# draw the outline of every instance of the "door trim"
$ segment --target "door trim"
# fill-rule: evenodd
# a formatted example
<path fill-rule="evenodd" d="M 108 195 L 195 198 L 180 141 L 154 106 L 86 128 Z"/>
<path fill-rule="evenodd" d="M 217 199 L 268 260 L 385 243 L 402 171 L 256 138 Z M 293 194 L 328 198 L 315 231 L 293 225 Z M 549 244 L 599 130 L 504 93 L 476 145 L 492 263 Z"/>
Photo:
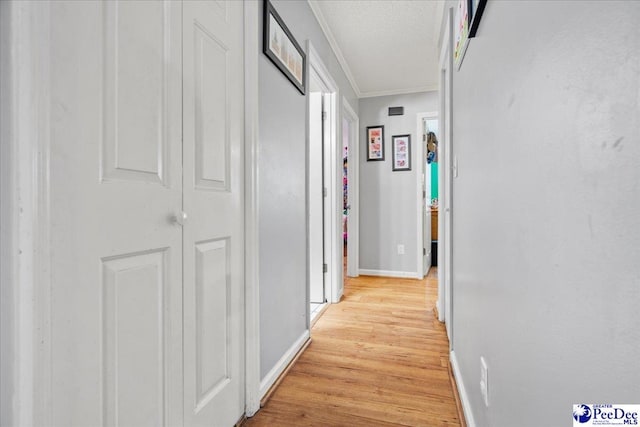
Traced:
<path fill-rule="evenodd" d="M 451 161 L 452 121 L 452 70 L 453 66 L 452 53 L 453 8 L 447 10 L 446 25 L 443 35 L 443 41 L 439 64 L 441 76 L 440 101 L 441 117 L 439 125 L 441 132 L 441 140 L 439 156 L 440 163 L 439 168 L 439 177 L 438 250 L 438 300 L 437 304 L 440 321 L 444 321 L 448 318 L 451 324 L 447 325 L 447 330 L 450 334 L 449 339 L 450 350 L 453 350 L 453 318 L 452 314 L 453 300 L 452 254 L 451 223 L 449 223 L 449 233 L 445 233 L 445 214 L 451 220 L 451 211 L 446 212 L 447 208 L 451 209 L 451 199 L 452 195 L 450 191 L 452 187 Z M 445 265 L 449 266 L 449 274 L 450 280 L 448 287 L 449 301 L 446 300 Z M 445 176 L 449 176 L 450 188 L 445 188 Z M 447 87 L 445 91 L 442 86 L 445 81 L 442 77 L 445 73 L 447 77 L 446 81 Z M 448 95 L 448 109 L 447 104 L 445 95 Z"/>
<path fill-rule="evenodd" d="M 348 240 L 347 249 L 347 275 L 350 277 L 359 277 L 359 165 L 358 161 L 359 157 L 359 118 L 345 97 L 343 95 L 342 100 L 342 118 L 349 122 L 348 161 L 348 202 L 350 209 L 347 219 Z"/>
<path fill-rule="evenodd" d="M 258 2 L 244 2 L 244 36 L 245 83 L 244 81 L 245 99 L 244 105 L 245 111 L 245 410 L 248 417 L 253 416 L 260 408 L 261 391 L 260 366 L 260 324 L 259 301 L 259 264 L 258 188 L 258 166 L 259 162 L 258 131 L 258 93 L 259 87 L 258 64 L 260 48 L 259 17 L 259 7 Z"/>
<path fill-rule="evenodd" d="M 328 302 L 333 303 L 339 302 L 343 289 L 342 265 L 343 249 L 341 232 L 341 228 L 337 225 L 341 223 L 342 208 L 339 211 L 337 202 L 338 194 L 342 194 L 341 188 L 342 184 L 342 168 L 337 166 L 342 160 L 342 149 L 338 150 L 339 132 L 341 128 L 338 124 L 338 110 L 339 90 L 337 85 L 310 40 L 307 40 L 307 54 L 309 66 L 309 71 L 314 70 L 320 78 L 328 93 L 329 105 L 328 117 L 330 121 L 329 145 L 325 149 L 328 161 L 329 175 L 325 175 L 327 191 L 327 195 L 325 203 L 329 204 L 330 217 L 324 219 L 330 223 L 325 228 L 330 234 L 324 237 L 328 244 L 329 253 L 326 261 L 328 268 L 326 288 L 328 295 L 326 295 Z M 307 305 L 309 305 L 309 299 L 307 295 Z"/>
<path fill-rule="evenodd" d="M 0 348 L 2 352 L 1 378 L 0 425 L 44 425 L 51 421 L 51 341 L 50 220 L 50 77 L 49 67 L 50 45 L 50 6 L 48 2 L 32 2 L 10 1 L 2 4 L 2 30 L 0 38 L 5 55 L 0 58 L 2 68 L 0 118 L 2 124 L 0 136 L 1 163 L 0 168 L 0 218 L 2 231 L 0 251 L 1 326 L 0 333 Z"/>

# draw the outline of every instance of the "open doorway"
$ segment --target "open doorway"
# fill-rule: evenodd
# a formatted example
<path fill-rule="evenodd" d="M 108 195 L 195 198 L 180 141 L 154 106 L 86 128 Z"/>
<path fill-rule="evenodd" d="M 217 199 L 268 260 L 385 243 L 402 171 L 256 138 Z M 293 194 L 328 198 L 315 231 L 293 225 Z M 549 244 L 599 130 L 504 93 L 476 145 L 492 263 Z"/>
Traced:
<path fill-rule="evenodd" d="M 325 105 L 326 101 L 321 81 L 316 74 L 312 72 L 309 77 L 309 174 L 308 182 L 309 212 L 309 294 L 311 323 L 321 313 L 327 301 L 326 294 L 325 272 L 326 268 L 326 259 L 324 239 L 326 229 L 325 224 L 325 200 L 324 167 L 325 161 L 324 156 L 326 117 Z"/>
<path fill-rule="evenodd" d="M 422 255 L 422 274 L 427 275 L 431 266 L 437 266 L 438 219 L 438 203 L 439 199 L 438 182 L 438 144 L 439 126 L 437 113 L 419 113 L 418 118 L 418 134 L 422 143 L 422 156 L 420 180 L 421 195 L 420 218 L 422 225 L 421 243 L 423 248 Z"/>
<path fill-rule="evenodd" d="M 342 175 L 343 191 L 343 276 L 359 277 L 359 253 L 358 188 L 358 134 L 359 122 L 357 116 L 347 100 L 342 98 L 342 123 L 343 171 Z"/>
<path fill-rule="evenodd" d="M 348 136 L 349 124 L 344 117 L 342 120 L 342 165 L 343 167 L 342 172 L 343 192 L 342 190 L 343 202 L 343 215 L 342 219 L 343 237 L 343 275 L 346 276 L 348 255 L 349 235 L 348 219 L 351 208 L 349 201 L 349 175 L 348 177 L 349 161 L 348 155 L 349 153 L 349 138 Z"/>
<path fill-rule="evenodd" d="M 308 228 L 309 314 L 308 318 L 310 328 L 329 303 L 339 301 L 342 290 L 342 229 L 340 220 L 342 216 L 341 187 L 341 143 L 338 132 L 339 125 L 337 111 L 338 90 L 336 84 L 310 43 L 308 42 L 309 76 L 308 115 L 308 177 L 307 181 L 308 191 Z"/>
<path fill-rule="evenodd" d="M 438 112 L 417 114 L 417 135 L 421 143 L 418 152 L 418 157 L 420 161 L 417 187 L 420 193 L 418 197 L 418 222 L 421 233 L 417 240 L 422 243 L 417 247 L 422 249 L 418 254 L 418 269 L 420 278 L 426 276 L 430 268 L 437 265 L 438 217 L 438 138 Z"/>

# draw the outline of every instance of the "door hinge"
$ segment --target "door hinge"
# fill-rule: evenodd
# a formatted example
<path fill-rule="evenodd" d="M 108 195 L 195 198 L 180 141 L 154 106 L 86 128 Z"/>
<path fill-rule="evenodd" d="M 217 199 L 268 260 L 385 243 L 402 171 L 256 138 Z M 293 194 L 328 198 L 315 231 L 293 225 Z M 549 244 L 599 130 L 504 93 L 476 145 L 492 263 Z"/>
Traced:
<path fill-rule="evenodd" d="M 327 193 L 327 188 L 325 187 L 323 187 L 323 197 L 327 197 L 328 191 Z"/>
<path fill-rule="evenodd" d="M 426 248 L 423 248 L 423 255 L 426 255 Z"/>
<path fill-rule="evenodd" d="M 323 265 L 323 273 L 327 273 L 328 271 L 328 267 L 326 263 L 324 264 Z"/>
<path fill-rule="evenodd" d="M 425 199 L 426 197 L 426 190 L 423 190 L 422 193 L 422 198 Z"/>
<path fill-rule="evenodd" d="M 326 111 L 322 111 L 322 119 L 325 120 L 327 119 L 327 115 Z"/>

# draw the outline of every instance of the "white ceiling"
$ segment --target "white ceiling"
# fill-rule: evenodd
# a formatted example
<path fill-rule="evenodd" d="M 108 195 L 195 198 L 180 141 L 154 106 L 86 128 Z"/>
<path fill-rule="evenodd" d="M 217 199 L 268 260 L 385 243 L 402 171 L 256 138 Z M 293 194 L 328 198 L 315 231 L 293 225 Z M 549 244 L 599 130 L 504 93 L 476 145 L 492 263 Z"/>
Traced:
<path fill-rule="evenodd" d="M 353 87 L 359 97 L 377 96 L 433 90 L 438 89 L 438 58 L 437 45 L 444 4 L 443 0 L 308 0 Z"/>

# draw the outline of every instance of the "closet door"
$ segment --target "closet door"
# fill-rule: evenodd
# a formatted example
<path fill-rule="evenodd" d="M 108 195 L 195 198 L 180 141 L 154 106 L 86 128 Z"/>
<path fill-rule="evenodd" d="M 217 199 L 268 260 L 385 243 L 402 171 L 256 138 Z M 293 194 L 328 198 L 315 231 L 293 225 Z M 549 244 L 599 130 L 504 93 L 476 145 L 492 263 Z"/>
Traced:
<path fill-rule="evenodd" d="M 243 1 L 184 1 L 183 6 L 183 60 L 184 210 L 187 216 L 184 228 L 184 400 L 185 426 L 232 426 L 242 417 L 244 410 L 244 326 L 243 146 L 244 142 Z"/>
<path fill-rule="evenodd" d="M 51 366 L 42 368 L 51 372 L 51 426 L 177 426 L 182 424 L 182 229 L 172 219 L 182 208 L 181 103 L 181 4 L 173 1 L 109 1 L 50 1 L 51 20 L 51 50 L 49 63 L 51 80 L 51 149 L 50 158 L 51 248 Z"/>

